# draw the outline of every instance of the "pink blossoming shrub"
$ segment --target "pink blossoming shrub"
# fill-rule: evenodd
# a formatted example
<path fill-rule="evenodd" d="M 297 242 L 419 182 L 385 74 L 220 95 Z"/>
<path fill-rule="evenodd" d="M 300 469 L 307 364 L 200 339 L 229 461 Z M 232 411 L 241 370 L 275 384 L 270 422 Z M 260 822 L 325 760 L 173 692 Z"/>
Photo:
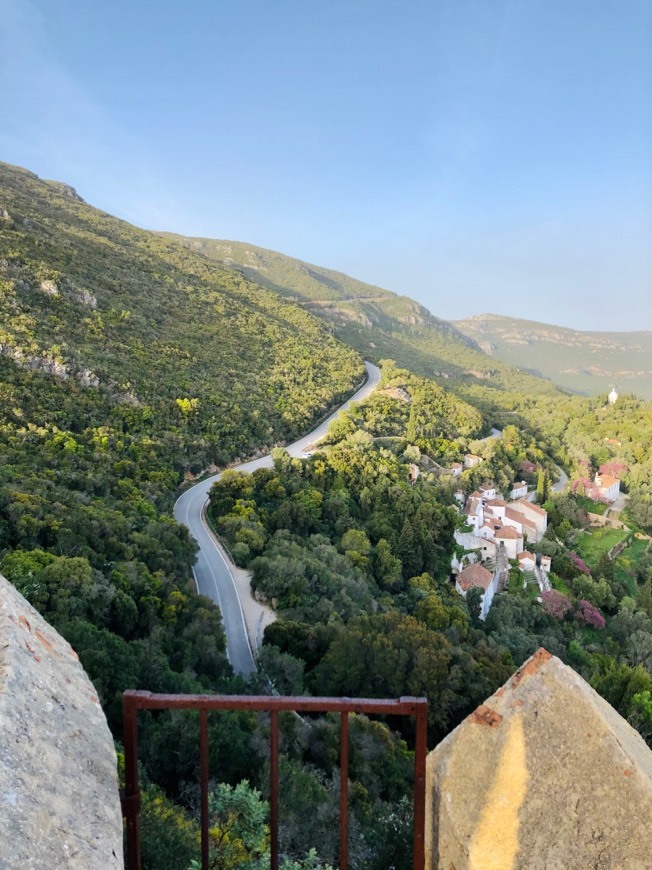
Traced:
<path fill-rule="evenodd" d="M 569 554 L 570 557 L 577 570 L 584 574 L 589 575 L 591 574 L 591 570 L 575 552 L 571 551 Z"/>
<path fill-rule="evenodd" d="M 543 592 L 541 596 L 543 610 L 551 616 L 559 620 L 563 619 L 568 612 L 572 609 L 571 603 L 567 597 L 561 593 L 555 590 Z"/>
<path fill-rule="evenodd" d="M 586 600 L 581 600 L 577 602 L 575 612 L 577 619 L 593 628 L 602 629 L 605 627 L 605 621 L 603 617 L 596 607 Z"/>
<path fill-rule="evenodd" d="M 619 479 L 628 471 L 628 467 L 624 463 L 617 461 L 611 461 L 600 466 L 599 472 Z"/>

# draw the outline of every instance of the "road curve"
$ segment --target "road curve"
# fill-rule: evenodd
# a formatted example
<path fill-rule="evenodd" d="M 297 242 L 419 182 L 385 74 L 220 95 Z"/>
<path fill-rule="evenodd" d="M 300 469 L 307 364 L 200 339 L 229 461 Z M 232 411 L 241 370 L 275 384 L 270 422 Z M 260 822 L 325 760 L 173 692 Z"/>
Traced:
<path fill-rule="evenodd" d="M 229 563 L 220 550 L 204 516 L 204 510 L 211 486 L 222 476 L 218 473 L 202 480 L 184 492 L 174 504 L 174 515 L 176 520 L 187 527 L 199 546 L 198 556 L 193 571 L 198 592 L 212 599 L 220 608 L 226 636 L 228 658 L 235 672 L 247 675 L 257 670 L 249 642 L 242 607 Z M 359 401 L 368 397 L 380 381 L 380 371 L 373 363 L 365 362 L 368 378 L 364 385 L 343 405 L 314 430 L 285 448 L 292 457 L 303 457 L 308 447 L 325 436 L 330 423 L 354 401 Z M 234 470 L 252 472 L 259 468 L 274 466 L 270 455 L 230 467 Z"/>
<path fill-rule="evenodd" d="M 557 471 L 559 472 L 559 476 L 555 482 L 551 487 L 552 491 L 560 492 L 563 491 L 568 483 L 568 476 L 564 470 L 559 466 L 557 466 Z"/>

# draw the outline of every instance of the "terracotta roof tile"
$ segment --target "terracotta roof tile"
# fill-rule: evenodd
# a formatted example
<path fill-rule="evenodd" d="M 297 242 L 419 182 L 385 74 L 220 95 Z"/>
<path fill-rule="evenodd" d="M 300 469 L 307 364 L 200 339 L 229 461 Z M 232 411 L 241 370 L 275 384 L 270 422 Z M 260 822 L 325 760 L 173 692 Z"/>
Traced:
<path fill-rule="evenodd" d="M 473 587 L 477 587 L 486 590 L 489 586 L 492 580 L 493 575 L 485 568 L 478 564 L 473 564 L 463 569 L 457 577 L 457 581 L 461 588 L 465 591 Z"/>

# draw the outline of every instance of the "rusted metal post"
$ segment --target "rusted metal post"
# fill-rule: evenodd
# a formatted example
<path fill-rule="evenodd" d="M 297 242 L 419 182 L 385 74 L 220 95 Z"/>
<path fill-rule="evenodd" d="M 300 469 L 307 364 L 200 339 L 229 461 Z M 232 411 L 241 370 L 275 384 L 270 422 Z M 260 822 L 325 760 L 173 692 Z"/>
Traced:
<path fill-rule="evenodd" d="M 207 713 L 207 709 L 200 709 L 200 790 L 201 812 L 201 857 L 203 870 L 209 870 L 209 830 L 208 807 L 208 779 L 209 775 L 208 752 Z"/>
<path fill-rule="evenodd" d="M 278 835 L 279 817 L 279 733 L 278 710 L 272 710 L 270 715 L 270 822 L 271 834 L 270 838 L 271 860 L 270 866 L 272 870 L 278 870 L 279 864 L 279 839 Z"/>
<path fill-rule="evenodd" d="M 426 778 L 427 728 L 427 700 L 417 701 L 416 718 L 415 753 L 414 782 L 414 827 L 413 866 L 414 870 L 424 870 L 425 862 L 425 800 Z"/>
<path fill-rule="evenodd" d="M 125 795 L 123 803 L 123 812 L 126 822 L 127 852 L 127 865 L 130 870 L 141 870 L 140 831 L 139 825 L 140 799 L 138 772 L 137 747 L 137 707 L 129 692 L 124 692 L 123 697 L 123 732 L 125 759 Z"/>
<path fill-rule="evenodd" d="M 347 870 L 348 864 L 348 777 L 349 745 L 348 712 L 341 712 L 340 752 L 340 870 Z"/>

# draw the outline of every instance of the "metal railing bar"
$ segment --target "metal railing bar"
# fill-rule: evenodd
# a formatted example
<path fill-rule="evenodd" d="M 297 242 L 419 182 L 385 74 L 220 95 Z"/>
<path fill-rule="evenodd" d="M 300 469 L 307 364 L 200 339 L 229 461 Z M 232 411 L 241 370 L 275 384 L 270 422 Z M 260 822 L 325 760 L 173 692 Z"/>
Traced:
<path fill-rule="evenodd" d="M 425 862 L 425 814 L 426 780 L 427 730 L 427 705 L 422 705 L 416 715 L 415 753 L 414 758 L 414 792 L 413 803 L 414 807 L 413 864 L 414 870 L 423 870 Z"/>
<path fill-rule="evenodd" d="M 183 695 L 157 694 L 144 691 L 128 690 L 123 693 L 124 704 L 137 709 L 199 709 L 204 707 L 209 710 L 220 709 L 261 711 L 320 712 L 338 712 L 371 713 L 379 715 L 416 715 L 426 702 L 424 698 L 404 697 L 397 700 L 291 696 L 196 695 Z"/>
<path fill-rule="evenodd" d="M 125 704 L 123 710 L 123 724 L 125 747 L 125 794 L 124 809 L 127 831 L 127 849 L 128 867 L 132 870 L 140 870 L 141 866 L 140 831 L 139 819 L 140 805 L 140 797 L 137 758 L 137 709 Z"/>
<path fill-rule="evenodd" d="M 348 713 L 344 711 L 341 715 L 340 749 L 340 870 L 347 870 L 348 864 L 348 776 L 349 746 Z"/>
<path fill-rule="evenodd" d="M 200 784 L 201 806 L 201 857 L 203 870 L 208 870 L 209 866 L 209 826 L 208 803 L 208 783 L 209 775 L 207 713 L 206 709 L 200 709 Z"/>
<path fill-rule="evenodd" d="M 279 725 L 277 710 L 272 710 L 270 716 L 270 832 L 271 870 L 278 870 L 279 862 L 279 845 L 278 834 L 279 812 Z"/>

